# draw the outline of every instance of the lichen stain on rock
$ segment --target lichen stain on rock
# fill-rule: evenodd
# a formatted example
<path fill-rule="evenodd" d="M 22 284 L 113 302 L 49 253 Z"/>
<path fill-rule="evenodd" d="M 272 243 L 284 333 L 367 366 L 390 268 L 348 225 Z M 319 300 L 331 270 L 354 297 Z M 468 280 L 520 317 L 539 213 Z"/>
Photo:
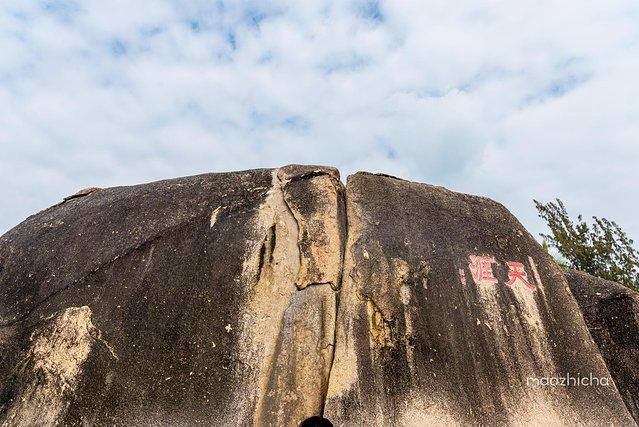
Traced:
<path fill-rule="evenodd" d="M 49 318 L 30 335 L 31 344 L 14 372 L 20 377 L 18 388 L 8 406 L 3 426 L 47 426 L 59 424 L 63 418 L 71 402 L 70 398 L 76 390 L 83 365 L 96 341 L 104 342 L 100 336 L 100 332 L 91 321 L 91 311 L 88 306 L 67 308 Z M 114 357 L 114 351 L 107 345 Z"/>
<path fill-rule="evenodd" d="M 372 300 L 368 300 L 366 306 L 369 320 L 369 324 L 371 347 L 374 351 L 374 354 L 379 355 L 388 350 L 396 347 L 395 339 L 393 338 L 392 321 L 391 319 L 385 319 L 382 312 Z"/>

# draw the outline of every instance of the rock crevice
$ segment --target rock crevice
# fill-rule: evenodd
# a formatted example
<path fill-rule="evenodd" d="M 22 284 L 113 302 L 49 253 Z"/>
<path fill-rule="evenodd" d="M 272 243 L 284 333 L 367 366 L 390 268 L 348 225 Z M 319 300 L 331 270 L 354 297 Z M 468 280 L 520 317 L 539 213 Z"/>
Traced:
<path fill-rule="evenodd" d="M 260 366 L 256 373 L 258 385 L 253 423 L 257 425 L 282 424 L 293 425 L 308 417 L 322 414 L 333 356 L 339 283 L 342 268 L 341 261 L 342 235 L 344 215 L 340 208 L 344 205 L 342 185 L 332 172 L 293 166 L 274 171 L 272 188 L 256 219 L 256 229 L 265 229 L 265 234 L 256 256 L 257 264 L 254 274 L 247 268 L 245 275 L 252 275 L 258 279 L 250 294 L 250 311 L 244 324 L 249 326 L 243 331 L 248 344 L 245 349 L 249 364 Z M 247 267 L 255 263 L 249 260 Z"/>

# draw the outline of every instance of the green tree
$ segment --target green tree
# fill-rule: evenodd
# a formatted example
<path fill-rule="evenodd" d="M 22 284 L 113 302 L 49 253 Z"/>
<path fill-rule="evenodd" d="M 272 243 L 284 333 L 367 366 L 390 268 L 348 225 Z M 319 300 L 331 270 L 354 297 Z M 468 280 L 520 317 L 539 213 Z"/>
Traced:
<path fill-rule="evenodd" d="M 639 291 L 639 253 L 633 248 L 633 242 L 617 224 L 604 218 L 593 217 L 592 225 L 587 224 L 579 214 L 576 222 L 572 222 L 564 205 L 559 198 L 556 202 L 542 203 L 534 200 L 539 216 L 545 220 L 552 234 L 540 234 L 550 246 L 555 247 L 566 261 L 569 267 L 586 272 L 595 276 L 620 283 L 632 289 Z"/>

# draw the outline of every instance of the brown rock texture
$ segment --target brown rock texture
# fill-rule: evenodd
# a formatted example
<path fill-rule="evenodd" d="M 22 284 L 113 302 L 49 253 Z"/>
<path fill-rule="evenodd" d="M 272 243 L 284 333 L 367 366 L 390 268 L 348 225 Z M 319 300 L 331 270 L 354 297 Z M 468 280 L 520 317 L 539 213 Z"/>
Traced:
<path fill-rule="evenodd" d="M 57 425 L 295 425 L 306 418 L 321 413 L 332 359 L 337 295 L 340 280 L 344 216 L 342 188 L 336 169 L 290 165 L 281 169 L 203 175 L 134 186 L 85 191 L 29 218 L 0 238 L 0 424 L 7 425 Z"/>
<path fill-rule="evenodd" d="M 336 351 L 324 415 L 338 425 L 523 425 L 626 424 L 632 422 L 614 385 L 599 387 L 541 387 L 528 379 L 588 375 L 609 378 L 609 373 L 590 336 L 560 269 L 519 223 L 503 206 L 484 198 L 451 192 L 446 189 L 362 172 L 348 178 L 346 197 L 349 229 L 337 329 Z"/>
<path fill-rule="evenodd" d="M 343 187 L 337 170 L 331 167 L 290 165 L 280 168 L 194 176 L 128 187 L 84 189 L 57 205 L 32 216 L 0 238 L 0 425 L 298 425 L 309 417 L 322 415 L 337 425 L 452 425 L 599 424 L 626 425 L 633 422 L 614 384 L 595 387 L 544 387 L 529 379 L 570 375 L 610 376 L 561 271 L 509 212 L 494 201 L 380 175 L 357 173 Z"/>
<path fill-rule="evenodd" d="M 574 270 L 564 272 L 571 290 L 582 311 L 586 323 L 626 404 L 635 421 L 639 422 L 639 294 L 617 283 L 594 277 L 586 273 Z"/>

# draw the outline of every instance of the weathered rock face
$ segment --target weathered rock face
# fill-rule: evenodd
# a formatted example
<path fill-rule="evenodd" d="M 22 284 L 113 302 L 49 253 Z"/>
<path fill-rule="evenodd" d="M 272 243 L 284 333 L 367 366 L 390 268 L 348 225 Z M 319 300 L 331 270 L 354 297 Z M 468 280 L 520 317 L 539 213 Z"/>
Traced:
<path fill-rule="evenodd" d="M 639 424 L 639 294 L 617 283 L 594 277 L 586 273 L 570 270 L 565 272 L 569 286 L 581 309 L 587 325 L 629 410 Z"/>
<path fill-rule="evenodd" d="M 344 216 L 342 187 L 335 169 L 293 166 L 277 170 L 260 170 L 228 174 L 211 174 L 131 187 L 104 189 L 70 199 L 30 218 L 3 236 L 0 245 L 0 418 L 8 425 L 54 424 L 143 425 L 158 423 L 177 425 L 295 425 L 305 418 L 321 413 L 332 358 L 337 294 L 340 281 Z"/>
<path fill-rule="evenodd" d="M 31 217 L 0 238 L 0 418 L 2 425 L 296 425 L 309 417 L 323 414 L 337 425 L 509 424 L 542 423 L 628 424 L 632 421 L 614 385 L 595 387 L 545 387 L 529 383 L 529 378 L 575 375 L 605 377 L 609 375 L 561 272 L 505 208 L 489 200 L 378 175 L 360 174 L 350 177 L 345 191 L 334 168 L 289 165 L 279 169 L 203 175 L 129 187 L 89 189 Z"/>
<path fill-rule="evenodd" d="M 469 425 L 522 425 L 627 424 L 631 421 L 614 386 L 594 387 L 542 387 L 533 379 L 573 376 L 609 377 L 606 367 L 590 337 L 562 273 L 548 255 L 504 207 L 487 199 L 455 193 L 441 188 L 361 173 L 349 177 L 346 194 L 349 230 L 339 311 L 335 359 L 331 375 L 325 415 L 338 425 Z"/>

